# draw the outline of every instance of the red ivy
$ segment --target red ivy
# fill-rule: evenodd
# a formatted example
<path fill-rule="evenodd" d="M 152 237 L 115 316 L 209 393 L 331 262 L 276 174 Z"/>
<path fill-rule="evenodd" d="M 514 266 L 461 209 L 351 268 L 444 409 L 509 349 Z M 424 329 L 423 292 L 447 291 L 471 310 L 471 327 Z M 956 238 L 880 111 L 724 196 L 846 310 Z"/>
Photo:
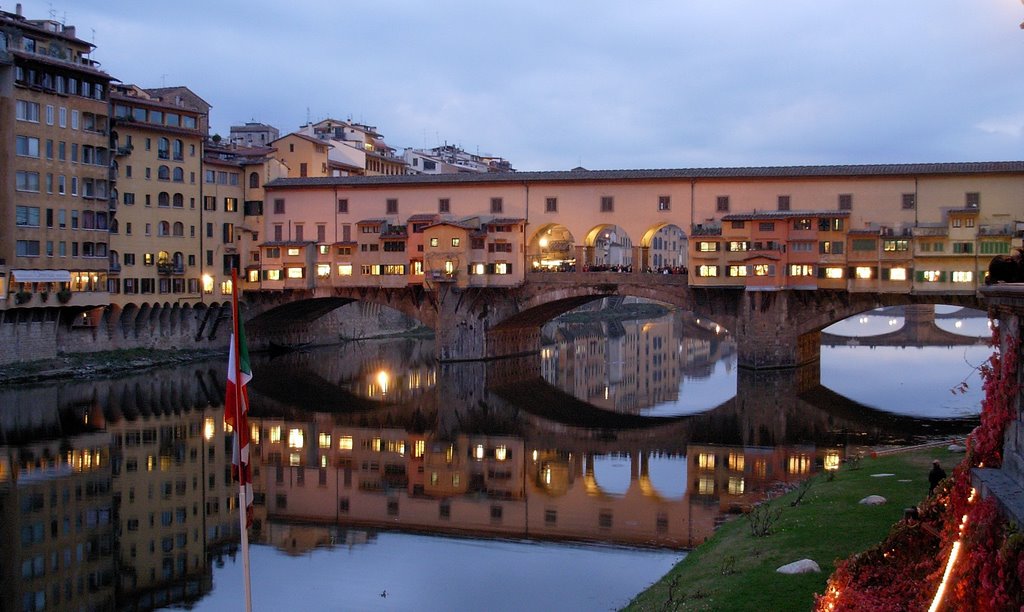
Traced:
<path fill-rule="evenodd" d="M 961 552 L 947 589 L 946 609 L 990 611 L 1016 609 L 1024 603 L 1024 535 L 1013 534 L 993 499 L 970 501 L 972 467 L 1001 467 L 1004 432 L 1015 415 L 1014 401 L 1020 389 L 1016 377 L 1020 345 L 1018 339 L 1008 338 L 1003 353 L 997 350 L 980 368 L 985 392 L 979 426 L 969 435 L 965 459 L 953 470 L 952 477 L 919 507 L 922 525 L 930 523 L 941 532 L 941 538 L 923 537 L 930 531 L 903 521 L 896 524 L 883 544 L 838 563 L 824 594 L 816 597 L 816 610 L 861 610 L 884 611 L 928 608 L 942 575 L 953 543 L 962 536 Z M 991 344 L 999 347 L 999 334 L 995 328 Z M 968 519 L 961 535 L 961 520 L 965 515 Z"/>

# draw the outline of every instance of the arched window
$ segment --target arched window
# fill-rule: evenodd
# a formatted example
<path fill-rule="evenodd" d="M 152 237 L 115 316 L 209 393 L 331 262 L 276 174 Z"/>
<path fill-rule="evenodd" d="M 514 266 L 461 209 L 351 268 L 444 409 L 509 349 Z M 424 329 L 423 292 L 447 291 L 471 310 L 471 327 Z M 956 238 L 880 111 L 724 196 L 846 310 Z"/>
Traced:
<path fill-rule="evenodd" d="M 184 226 L 182 222 L 175 222 L 173 226 L 173 236 L 179 237 L 183 236 Z"/>
<path fill-rule="evenodd" d="M 114 234 L 119 234 L 119 221 L 115 218 L 110 221 L 109 233 Z"/>
<path fill-rule="evenodd" d="M 157 256 L 157 261 L 158 265 L 166 265 L 170 263 L 170 256 L 168 252 L 164 251 L 160 251 Z"/>
<path fill-rule="evenodd" d="M 114 250 L 109 250 L 109 261 L 111 270 L 118 270 L 120 267 L 119 255 L 118 251 Z"/>
<path fill-rule="evenodd" d="M 168 192 L 160 192 L 158 195 L 158 207 L 169 207 L 170 203 L 170 198 Z"/>
<path fill-rule="evenodd" d="M 180 252 L 175 252 L 173 256 L 173 263 L 176 269 L 183 269 L 184 265 L 184 255 Z"/>
<path fill-rule="evenodd" d="M 179 139 L 174 140 L 173 155 L 174 160 L 183 160 L 183 142 Z"/>
<path fill-rule="evenodd" d="M 161 159 L 169 159 L 169 141 L 166 137 L 161 137 L 158 141 L 158 157 Z"/>
<path fill-rule="evenodd" d="M 161 165 L 158 169 L 158 180 L 170 180 L 170 168 L 165 165 Z"/>
<path fill-rule="evenodd" d="M 174 193 L 173 196 L 173 207 L 179 208 L 183 208 L 183 195 L 180 193 Z"/>
<path fill-rule="evenodd" d="M 249 176 L 249 188 L 259 188 L 259 176 L 257 172 L 252 172 Z"/>
<path fill-rule="evenodd" d="M 183 169 L 181 168 L 175 167 L 173 170 L 173 181 L 178 182 L 184 182 Z"/>
<path fill-rule="evenodd" d="M 166 236 L 170 235 L 170 224 L 167 220 L 163 220 L 159 222 L 157 236 Z"/>

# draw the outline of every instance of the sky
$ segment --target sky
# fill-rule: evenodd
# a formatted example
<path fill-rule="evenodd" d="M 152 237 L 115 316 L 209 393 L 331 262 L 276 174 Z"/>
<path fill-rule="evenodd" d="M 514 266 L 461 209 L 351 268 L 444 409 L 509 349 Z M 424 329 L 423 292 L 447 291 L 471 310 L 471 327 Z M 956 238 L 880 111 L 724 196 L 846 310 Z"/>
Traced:
<path fill-rule="evenodd" d="M 518 0 L 514 2 L 290 0 L 178 0 L 172 3 L 132 0 L 21 0 L 27 18 L 54 18 L 77 28 L 78 37 L 98 45 L 92 57 L 118 80 L 146 87 L 186 85 L 211 104 L 211 131 L 227 136 L 229 126 L 254 121 L 272 124 L 284 134 L 327 117 L 375 125 L 390 146 L 423 148 L 449 143 L 471 152 L 505 157 L 517 170 L 621 169 L 1018 160 L 1024 158 L 1024 29 L 1024 6 L 1020 0 L 789 0 L 778 2 L 683 0 L 668 1 Z M 0 0 L 0 9 L 14 12 L 14 2 Z"/>

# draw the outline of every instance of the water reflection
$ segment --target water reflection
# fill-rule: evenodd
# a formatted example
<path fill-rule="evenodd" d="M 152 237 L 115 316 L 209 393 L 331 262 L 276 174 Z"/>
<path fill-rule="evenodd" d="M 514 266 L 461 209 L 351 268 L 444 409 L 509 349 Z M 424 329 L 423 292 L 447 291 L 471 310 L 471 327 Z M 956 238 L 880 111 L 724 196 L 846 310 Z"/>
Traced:
<path fill-rule="evenodd" d="M 510 539 L 547 543 L 530 549 L 530 561 L 565 554 L 567 542 L 603 543 L 624 547 L 686 549 L 708 538 L 725 513 L 742 511 L 775 488 L 837 465 L 869 444 L 917 442 L 922 436 L 967 431 L 975 422 L 950 406 L 915 416 L 911 410 L 885 410 L 831 380 L 826 349 L 821 368 L 758 373 L 735 368 L 734 344 L 727 336 L 683 313 L 648 322 L 588 325 L 549 330 L 543 356 L 483 363 L 435 364 L 429 341 L 367 342 L 254 359 L 252 434 L 257 498 L 254 542 L 265 567 L 276 567 L 310 597 L 309 607 L 326 607 L 299 566 L 281 560 L 339 550 L 398 585 L 423 573 L 423 561 L 400 573 L 395 549 L 380 549 L 400 533 L 444 534 L 443 540 L 404 539 L 401 546 L 420 546 L 430 563 L 451 573 L 460 563 L 443 555 L 468 555 L 470 566 L 498 550 L 513 556 Z M 0 508 L 3 512 L 2 609 L 88 607 L 138 609 L 224 601 L 214 590 L 215 577 L 233 573 L 238 534 L 235 487 L 229 482 L 229 448 L 221 420 L 224 363 L 214 362 L 169 368 L 103 381 L 66 381 L 0 390 Z M 569 563 L 575 567 L 611 558 L 608 585 L 621 575 L 622 551 L 588 549 Z M 906 378 L 883 394 L 905 401 L 938 381 Z M 843 356 L 840 378 L 884 380 L 877 372 L 861 371 L 853 354 Z M 401 600 L 397 588 L 391 601 L 426 608 L 448 608 L 454 599 Z M 864 354 L 878 367 L 881 347 L 836 347 Z M 466 552 L 464 537 L 485 538 L 493 545 Z M 944 371 L 942 352 L 926 357 L 931 370 Z M 627 597 L 657 576 L 649 575 L 640 585 L 624 587 Z M 526 574 L 521 582 L 542 582 L 542 577 Z"/>

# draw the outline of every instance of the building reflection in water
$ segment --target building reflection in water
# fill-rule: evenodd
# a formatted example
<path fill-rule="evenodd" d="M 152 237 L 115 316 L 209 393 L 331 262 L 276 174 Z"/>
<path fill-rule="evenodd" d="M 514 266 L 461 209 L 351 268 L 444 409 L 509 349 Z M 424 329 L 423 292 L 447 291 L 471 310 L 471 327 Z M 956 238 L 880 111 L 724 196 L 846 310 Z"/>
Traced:
<path fill-rule="evenodd" d="M 923 430 L 920 420 L 880 414 L 820 387 L 816 371 L 737 372 L 736 396 L 692 415 L 650 417 L 647 407 L 686 392 L 685 381 L 710 376 L 716 363 L 731 359 L 732 344 L 715 326 L 682 316 L 677 320 L 622 324 L 619 336 L 603 337 L 604 329 L 571 328 L 539 358 L 435 365 L 430 342 L 372 342 L 255 359 L 251 418 L 256 504 L 255 540 L 294 554 L 319 546 L 360 545 L 380 530 L 405 530 L 501 538 L 604 542 L 632 546 L 688 548 L 707 539 L 725 514 L 745 510 L 776 487 L 793 484 L 817 471 L 834 468 L 862 445 L 912 438 Z M 70 381 L 0 390 L 0 509 L 3 513 L 0 577 L 2 609 L 79 608 L 148 609 L 197 601 L 212 589 L 213 566 L 237 550 L 237 488 L 229 481 L 230 441 L 221 420 L 225 362 L 218 361 L 156 370 L 106 381 Z M 973 422 L 927 422 L 927 431 L 967 430 Z"/>

